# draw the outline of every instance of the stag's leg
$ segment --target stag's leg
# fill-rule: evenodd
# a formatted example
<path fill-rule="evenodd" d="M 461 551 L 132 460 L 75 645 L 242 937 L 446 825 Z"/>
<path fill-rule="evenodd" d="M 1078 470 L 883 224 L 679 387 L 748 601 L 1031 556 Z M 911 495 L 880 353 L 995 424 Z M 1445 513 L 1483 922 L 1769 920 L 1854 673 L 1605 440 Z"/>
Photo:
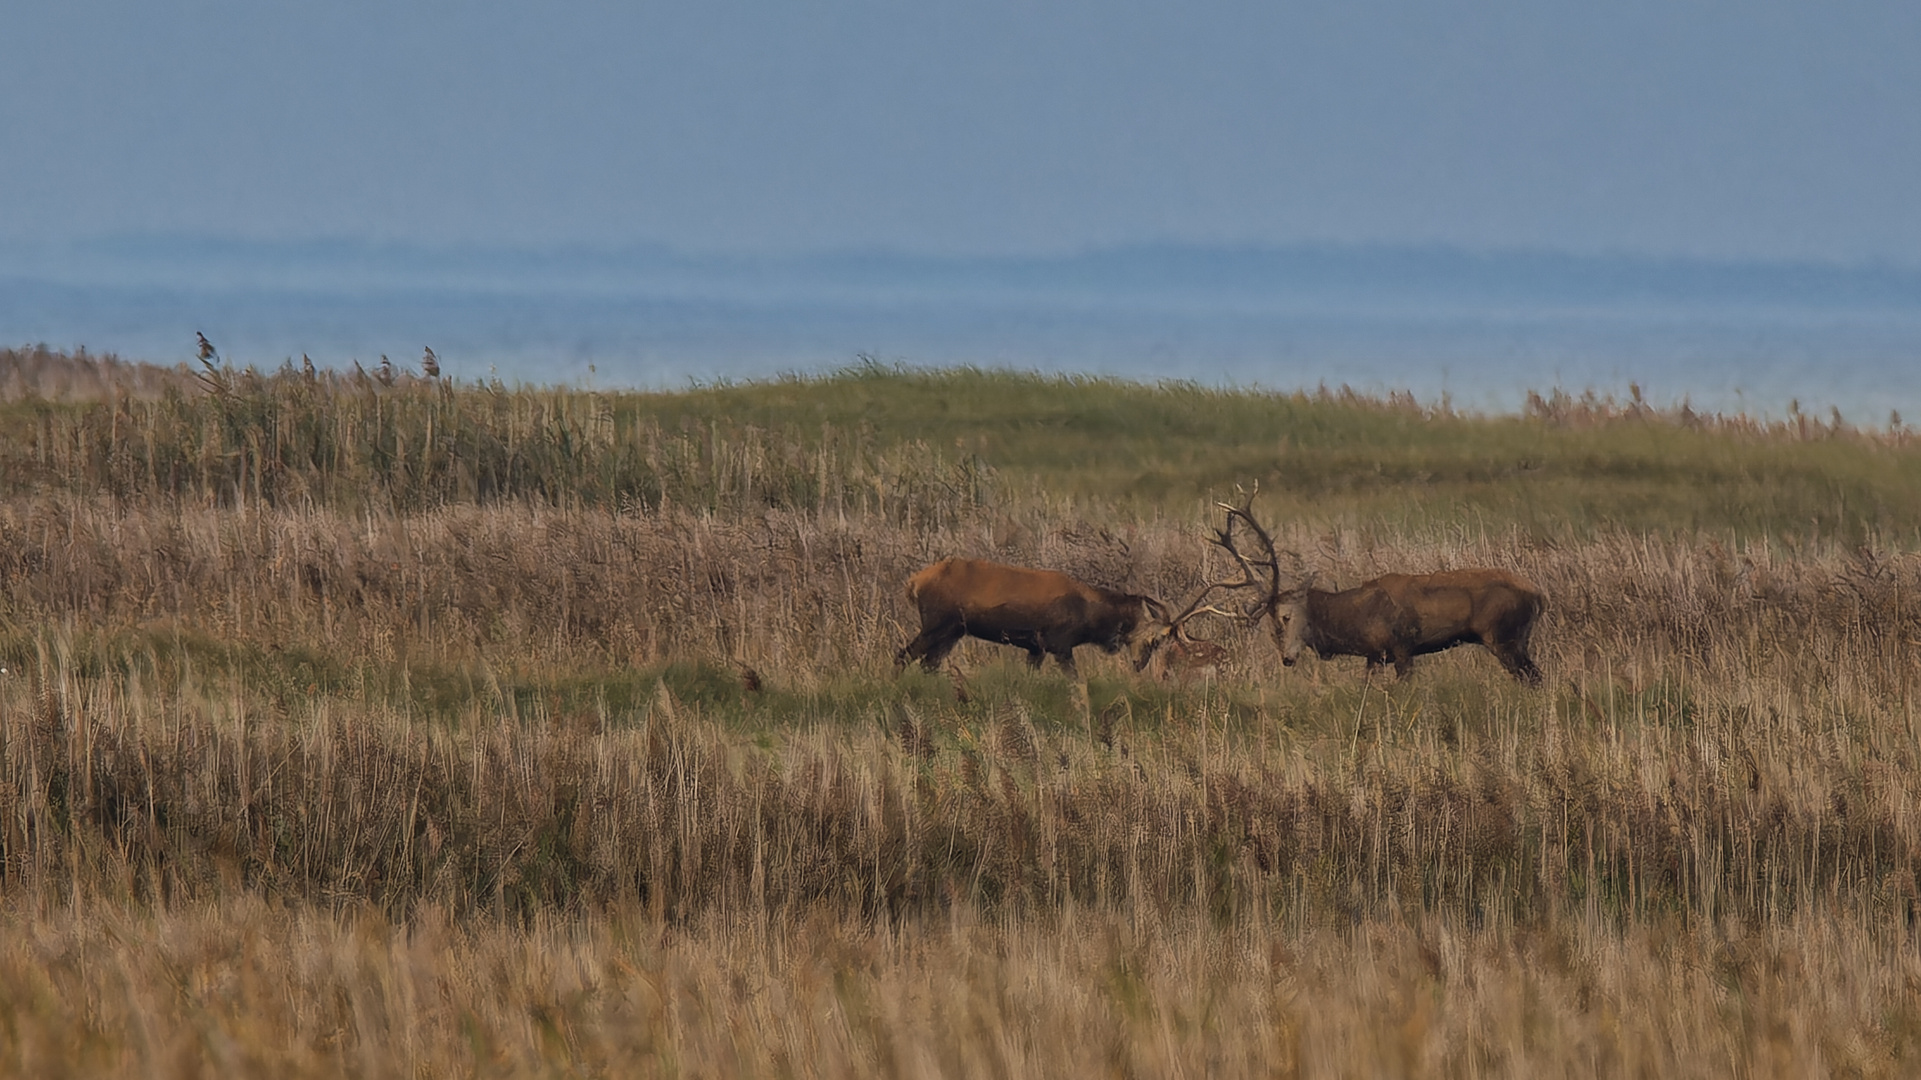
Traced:
<path fill-rule="evenodd" d="M 947 657 L 966 635 L 965 627 L 955 626 L 938 634 L 926 650 L 921 662 L 924 669 L 931 673 L 940 671 L 942 665 Z"/>
<path fill-rule="evenodd" d="M 1409 675 L 1413 658 L 1411 652 L 1403 649 L 1393 651 L 1391 658 L 1395 669 L 1397 679 L 1405 679 Z"/>
<path fill-rule="evenodd" d="M 1070 675 L 1074 675 L 1076 670 L 1073 657 L 1076 642 L 1070 637 L 1063 635 L 1040 634 L 1036 636 L 1034 660 L 1036 667 L 1040 665 L 1042 652 L 1054 657 L 1064 671 Z"/>
<path fill-rule="evenodd" d="M 903 668 L 917 657 L 926 671 L 933 672 L 940 670 L 941 663 L 964 636 L 964 630 L 958 627 L 936 626 L 923 628 L 919 635 L 898 652 L 895 661 L 897 671 Z"/>

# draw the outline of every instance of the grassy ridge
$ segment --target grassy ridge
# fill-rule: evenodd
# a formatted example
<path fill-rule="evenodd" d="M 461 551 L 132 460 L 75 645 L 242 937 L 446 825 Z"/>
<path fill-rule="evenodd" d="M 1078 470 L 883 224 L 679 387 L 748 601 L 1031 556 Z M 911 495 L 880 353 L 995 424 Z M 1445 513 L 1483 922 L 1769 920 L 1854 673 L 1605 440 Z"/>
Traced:
<path fill-rule="evenodd" d="M 633 402 L 634 414 L 703 421 L 738 418 L 771 430 L 864 427 L 884 442 L 918 439 L 953 454 L 970 454 L 1045 491 L 1133 509 L 1186 512 L 1196 497 L 1258 480 L 1277 511 L 1322 520 L 1491 525 L 1586 533 L 1603 526 L 1736 532 L 1743 535 L 1915 535 L 1921 491 L 1921 453 L 1904 438 L 1886 438 L 1797 418 L 1773 426 L 1587 400 L 1537 399 L 1526 417 L 1487 417 L 1422 406 L 1409 398 L 1371 399 L 1344 393 L 1281 393 L 977 370 L 918 372 L 869 366 L 822 379 L 718 387 Z"/>
<path fill-rule="evenodd" d="M 825 377 L 706 387 L 666 394 L 520 389 L 425 380 L 215 371 L 152 394 L 78 404 L 23 395 L 0 407 L 0 480 L 14 493 L 50 488 L 131 496 L 409 511 L 456 503 L 527 499 L 582 505 L 879 509 L 901 519 L 938 520 L 950 510 L 996 500 L 1063 499 L 1105 513 L 1190 515 L 1210 497 L 1259 481 L 1277 515 L 1392 529 L 1519 527 L 1543 535 L 1589 535 L 1606 528 L 1909 543 L 1921 536 L 1921 448 L 1903 432 L 1865 432 L 1795 417 L 1774 426 L 1587 400 L 1537 400 L 1526 417 L 1477 417 L 1397 399 L 1257 392 L 964 369 L 930 372 L 866 365 Z"/>

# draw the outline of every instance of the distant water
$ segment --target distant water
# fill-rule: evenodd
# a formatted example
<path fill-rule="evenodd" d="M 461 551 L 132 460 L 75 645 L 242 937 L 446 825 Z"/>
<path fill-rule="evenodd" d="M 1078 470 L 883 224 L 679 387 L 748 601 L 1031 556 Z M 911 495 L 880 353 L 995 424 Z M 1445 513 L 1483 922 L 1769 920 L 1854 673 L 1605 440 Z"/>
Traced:
<path fill-rule="evenodd" d="M 1318 272 L 1312 253 L 1254 264 L 1204 263 L 1213 276 L 1180 269 L 1118 272 L 1111 262 L 972 265 L 880 260 L 754 267 L 627 262 L 595 276 L 567 263 L 550 276 L 524 264 L 467 279 L 414 266 L 364 273 L 306 255 L 310 274 L 265 273 L 204 258 L 170 279 L 159 260 L 29 265 L 0 259 L 0 343 L 76 347 L 167 364 L 190 359 L 195 331 L 205 332 L 233 362 L 270 367 L 305 354 L 334 367 L 377 363 L 383 353 L 411 367 L 429 344 L 457 377 L 653 388 L 836 369 L 865 356 L 917 366 L 975 365 L 1285 389 L 1348 385 L 1366 392 L 1404 391 L 1474 409 L 1516 411 L 1530 389 L 1626 395 L 1632 383 L 1657 404 L 1687 400 L 1698 410 L 1781 416 L 1793 401 L 1808 413 L 1837 408 L 1852 422 L 1882 425 L 1892 411 L 1921 420 L 1921 282 L 1898 272 L 1838 279 L 1817 269 L 1715 277 L 1657 263 L 1598 273 L 1592 260 L 1533 267 L 1478 261 L 1430 264 L 1390 252 Z"/>

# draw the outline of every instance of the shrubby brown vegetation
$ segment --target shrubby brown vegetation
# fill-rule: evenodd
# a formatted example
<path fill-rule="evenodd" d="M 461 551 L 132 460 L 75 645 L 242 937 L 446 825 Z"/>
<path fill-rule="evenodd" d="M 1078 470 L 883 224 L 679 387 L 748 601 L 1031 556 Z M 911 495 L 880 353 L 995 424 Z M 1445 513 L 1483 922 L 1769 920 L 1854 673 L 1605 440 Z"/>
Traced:
<path fill-rule="evenodd" d="M 1216 677 L 1164 684 L 1085 656 L 1085 682 L 1031 672 L 977 644 L 967 676 L 892 675 L 892 651 L 912 635 L 901 583 L 915 567 L 946 553 L 1056 567 L 1110 587 L 1185 597 L 1210 573 L 1201 496 L 1145 513 L 1032 489 L 1015 469 L 869 435 L 860 456 L 821 456 L 840 435 L 757 432 L 778 452 L 748 452 L 729 427 L 703 428 L 700 460 L 736 464 L 689 476 L 667 498 L 611 500 L 547 477 L 512 496 L 465 497 L 454 487 L 414 504 L 315 466 L 303 495 L 239 486 L 87 488 L 92 475 L 19 417 L 97 434 L 109 405 L 16 413 L 0 445 L 47 447 L 46 468 L 0 503 L 0 1069 L 150 1074 L 787 1073 L 832 1074 L 1901 1074 L 1921 1055 L 1914 688 L 1921 564 L 1901 536 L 1868 530 L 1901 510 L 1857 505 L 1852 524 L 1810 536 L 1788 522 L 1751 533 L 1405 520 L 1391 528 L 1337 497 L 1320 513 L 1286 515 L 1275 536 L 1326 580 L 1497 564 L 1525 573 L 1551 597 L 1534 644 L 1547 684 L 1525 688 L 1476 650 L 1430 658 L 1404 683 L 1367 680 L 1357 659 L 1281 673 L 1266 635 L 1216 624 L 1231 659 Z M 316 382 L 315 423 L 362 408 L 391 389 Z M 403 387 L 470 423 L 485 397 L 546 392 Z M 739 462 L 786 462 L 754 476 L 811 473 L 810 488 L 754 487 Z M 1784 453 L 1765 430 L 1726 433 Z"/>

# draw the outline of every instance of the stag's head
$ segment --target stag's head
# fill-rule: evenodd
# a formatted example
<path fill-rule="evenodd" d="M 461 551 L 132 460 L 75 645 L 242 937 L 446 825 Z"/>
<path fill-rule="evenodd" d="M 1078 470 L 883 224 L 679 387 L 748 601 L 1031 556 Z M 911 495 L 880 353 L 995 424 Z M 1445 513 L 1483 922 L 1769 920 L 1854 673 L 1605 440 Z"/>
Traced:
<path fill-rule="evenodd" d="M 1306 646 L 1307 593 L 1313 582 L 1297 554 L 1289 553 L 1300 583 L 1291 589 L 1282 589 L 1281 557 L 1270 533 L 1253 514 L 1253 502 L 1258 486 L 1237 505 L 1218 503 L 1225 514 L 1225 523 L 1210 536 L 1210 543 L 1226 552 L 1240 570 L 1240 577 L 1212 583 L 1208 587 L 1240 591 L 1245 598 L 1237 612 L 1219 612 L 1251 627 L 1266 618 L 1284 666 L 1292 666 Z M 1256 550 L 1244 554 L 1236 537 L 1243 532 L 1253 537 Z"/>
<path fill-rule="evenodd" d="M 1180 624 L 1163 603 L 1150 597 L 1142 597 L 1142 617 L 1131 641 L 1135 649 L 1134 666 L 1136 671 L 1145 670 L 1159 650 L 1180 633 Z"/>
<path fill-rule="evenodd" d="M 1306 645 L 1307 603 L 1307 585 L 1299 587 L 1277 595 L 1270 611 L 1271 617 L 1270 632 L 1281 657 L 1282 665 L 1291 667 L 1296 663 Z"/>
<path fill-rule="evenodd" d="M 1179 613 L 1175 614 L 1157 600 L 1144 598 L 1144 620 L 1135 638 L 1136 651 L 1134 661 L 1135 671 L 1146 671 L 1157 657 L 1211 657 L 1204 663 L 1216 665 L 1225 660 L 1225 653 L 1215 644 L 1189 637 L 1187 624 L 1202 614 L 1211 614 L 1238 621 L 1241 614 L 1204 603 L 1209 596 L 1223 585 L 1211 582 Z M 1181 663 L 1179 659 L 1170 659 L 1169 663 Z"/>

